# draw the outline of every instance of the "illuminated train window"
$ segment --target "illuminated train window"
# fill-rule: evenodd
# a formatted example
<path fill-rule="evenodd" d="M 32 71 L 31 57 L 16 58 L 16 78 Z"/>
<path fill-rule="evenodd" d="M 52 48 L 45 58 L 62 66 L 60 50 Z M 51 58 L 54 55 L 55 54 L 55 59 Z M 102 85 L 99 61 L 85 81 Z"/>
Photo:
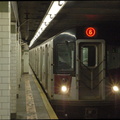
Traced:
<path fill-rule="evenodd" d="M 94 46 L 82 46 L 81 49 L 81 62 L 86 66 L 90 67 L 94 67 L 96 64 L 96 47 Z"/>

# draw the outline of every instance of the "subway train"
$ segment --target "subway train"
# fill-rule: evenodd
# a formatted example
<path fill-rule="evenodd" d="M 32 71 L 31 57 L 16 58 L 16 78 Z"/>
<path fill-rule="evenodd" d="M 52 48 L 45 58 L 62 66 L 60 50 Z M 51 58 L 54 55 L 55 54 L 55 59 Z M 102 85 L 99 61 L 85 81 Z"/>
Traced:
<path fill-rule="evenodd" d="M 120 114 L 119 113 L 120 109 L 119 102 L 120 99 L 119 94 L 120 84 L 119 77 L 120 79 L 119 73 L 120 69 L 119 68 L 120 63 L 114 65 L 119 53 L 115 55 L 112 50 L 118 49 L 111 45 L 107 45 L 104 36 L 100 36 L 101 31 L 96 26 L 90 27 L 83 26 L 85 27 L 77 27 L 65 30 L 54 36 L 45 41 L 39 45 L 29 50 L 29 57 L 30 65 L 37 79 L 42 86 L 53 108 L 57 114 L 59 118 L 81 118 L 85 119 L 98 118 L 120 118 Z"/>

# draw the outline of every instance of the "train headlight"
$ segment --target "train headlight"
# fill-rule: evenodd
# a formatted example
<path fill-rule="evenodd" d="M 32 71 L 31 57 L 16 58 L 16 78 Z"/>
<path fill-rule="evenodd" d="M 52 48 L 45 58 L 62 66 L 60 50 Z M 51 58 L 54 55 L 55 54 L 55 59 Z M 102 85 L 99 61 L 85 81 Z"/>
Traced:
<path fill-rule="evenodd" d="M 61 88 L 62 93 L 67 93 L 68 91 L 68 87 L 66 85 L 62 85 Z"/>
<path fill-rule="evenodd" d="M 118 92 L 119 91 L 119 87 L 116 85 L 115 84 L 112 88 L 112 89 L 114 92 Z"/>

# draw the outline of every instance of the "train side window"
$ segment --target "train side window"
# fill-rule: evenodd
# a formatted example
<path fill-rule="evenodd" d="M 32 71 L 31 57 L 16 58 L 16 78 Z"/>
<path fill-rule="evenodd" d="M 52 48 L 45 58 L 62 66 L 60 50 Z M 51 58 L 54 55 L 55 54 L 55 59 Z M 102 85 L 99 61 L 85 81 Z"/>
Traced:
<path fill-rule="evenodd" d="M 94 46 L 82 46 L 81 49 L 81 62 L 85 65 L 89 67 L 94 67 L 96 64 L 96 47 Z"/>

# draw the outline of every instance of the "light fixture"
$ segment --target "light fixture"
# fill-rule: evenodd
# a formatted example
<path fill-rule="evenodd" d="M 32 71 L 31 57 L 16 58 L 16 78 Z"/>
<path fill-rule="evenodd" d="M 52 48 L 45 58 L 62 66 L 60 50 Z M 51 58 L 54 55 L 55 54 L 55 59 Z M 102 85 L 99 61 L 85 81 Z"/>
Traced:
<path fill-rule="evenodd" d="M 37 39 L 45 29 L 50 23 L 62 8 L 66 3 L 68 1 L 52 1 L 48 9 L 46 14 L 45 15 L 45 16 L 42 21 L 38 29 L 30 43 L 29 47 L 31 47 Z M 38 33 L 39 31 L 39 35 Z"/>
<path fill-rule="evenodd" d="M 68 91 L 68 89 L 66 85 L 62 85 L 61 88 L 61 92 L 63 93 L 67 93 Z"/>
<path fill-rule="evenodd" d="M 60 6 L 61 6 L 66 2 L 64 1 L 59 1 L 58 4 Z"/>
<path fill-rule="evenodd" d="M 46 16 L 44 20 L 44 22 L 48 23 L 52 21 L 50 20 L 52 19 L 49 14 L 47 15 Z"/>
<path fill-rule="evenodd" d="M 115 85 L 112 87 L 112 88 L 114 92 L 118 92 L 119 91 L 119 87 Z"/>
<path fill-rule="evenodd" d="M 56 16 L 54 14 L 49 14 L 51 19 L 52 19 Z"/>

